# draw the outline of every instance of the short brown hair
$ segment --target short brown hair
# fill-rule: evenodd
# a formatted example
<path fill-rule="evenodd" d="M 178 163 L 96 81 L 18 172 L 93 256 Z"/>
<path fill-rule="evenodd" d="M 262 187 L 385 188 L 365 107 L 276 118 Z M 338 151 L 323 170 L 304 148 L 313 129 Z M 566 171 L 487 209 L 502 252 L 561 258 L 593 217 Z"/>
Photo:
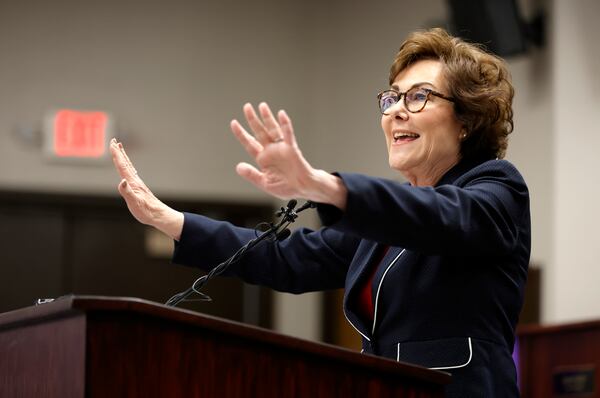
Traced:
<path fill-rule="evenodd" d="M 480 47 L 452 36 L 442 29 L 436 28 L 430 30 L 412 33 L 401 46 L 391 66 L 389 80 L 391 85 L 399 73 L 418 60 L 433 59 L 441 61 L 444 65 L 444 74 L 449 90 L 447 94 L 455 99 L 454 108 L 455 114 L 466 130 L 467 137 L 461 144 L 461 154 L 463 158 L 475 156 L 490 156 L 503 158 L 507 149 L 508 135 L 513 131 L 513 119 L 512 102 L 514 91 L 507 66 L 504 60 L 487 52 Z"/>

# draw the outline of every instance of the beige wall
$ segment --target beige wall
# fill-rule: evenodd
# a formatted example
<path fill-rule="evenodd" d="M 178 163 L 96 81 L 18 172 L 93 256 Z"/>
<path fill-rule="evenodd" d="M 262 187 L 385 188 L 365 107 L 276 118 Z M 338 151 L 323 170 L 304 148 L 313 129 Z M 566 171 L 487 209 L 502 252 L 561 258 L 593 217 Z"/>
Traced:
<path fill-rule="evenodd" d="M 555 226 L 553 236 L 553 259 L 550 270 L 551 277 L 547 285 L 548 291 L 554 293 L 548 299 L 548 318 L 554 320 L 574 320 L 600 317 L 600 290 L 597 285 L 600 280 L 600 234 L 597 230 L 600 219 L 600 189 L 597 182 L 600 168 L 600 128 L 597 117 L 600 106 L 600 52 L 598 20 L 600 13 L 600 3 L 595 0 L 560 1 L 555 0 L 552 61 L 554 66 L 552 77 L 555 87 L 552 117 L 554 125 L 555 143 L 553 153 L 555 183 L 553 193 L 554 200 L 553 213 Z"/>
<path fill-rule="evenodd" d="M 160 193 L 222 197 L 239 196 L 264 197 L 236 177 L 233 167 L 245 155 L 227 130 L 231 118 L 240 116 L 243 102 L 263 99 L 286 105 L 292 114 L 303 114 L 308 101 L 300 83 L 307 80 L 307 72 L 301 62 L 308 44 L 301 39 L 306 28 L 305 17 L 306 7 L 300 2 L 257 1 L 252 3 L 232 0 L 206 2 L 186 1 L 105 1 L 93 3 L 70 0 L 60 0 L 53 2 L 4 2 L 0 6 L 0 51 L 3 55 L 0 70 L 0 140 L 0 186 L 50 190 L 112 193 L 117 180 L 109 164 L 104 167 L 76 167 L 52 164 L 45 161 L 38 148 L 15 138 L 14 131 L 38 130 L 42 115 L 52 107 L 70 107 L 82 109 L 103 109 L 112 112 L 129 146 L 131 155 L 151 185 Z"/>
<path fill-rule="evenodd" d="M 0 188 L 113 194 L 117 178 L 110 165 L 80 167 L 46 162 L 38 145 L 23 137 L 38 131 L 44 112 L 56 106 L 112 111 L 131 156 L 149 185 L 160 195 L 209 198 L 242 198 L 250 200 L 271 200 L 235 175 L 234 165 L 247 157 L 228 131 L 229 120 L 240 115 L 243 102 L 267 100 L 276 108 L 285 107 L 294 120 L 299 141 L 308 160 L 326 170 L 344 170 L 397 178 L 388 168 L 374 95 L 387 84 L 388 66 L 403 37 L 412 30 L 436 25 L 446 18 L 445 0 L 413 2 L 395 0 L 302 2 L 268 0 L 254 1 L 108 1 L 86 4 L 72 0 L 0 3 Z M 515 126 L 508 155 L 525 176 L 531 189 L 533 226 L 533 261 L 544 268 L 544 318 L 551 321 L 600 316 L 600 292 L 593 283 L 600 278 L 594 246 L 598 243 L 592 227 L 600 218 L 595 208 L 598 195 L 593 179 L 598 161 L 594 151 L 600 138 L 593 116 L 600 100 L 599 65 L 600 49 L 594 39 L 599 33 L 594 20 L 599 10 L 596 0 L 519 1 L 528 14 L 540 3 L 550 13 L 549 46 L 509 61 L 516 89 Z M 281 319 L 296 306 L 319 301 L 311 298 L 279 308 Z M 314 310 L 314 322 L 299 334 L 316 338 L 318 311 Z M 296 328 L 283 321 L 281 328 L 293 334 Z"/>

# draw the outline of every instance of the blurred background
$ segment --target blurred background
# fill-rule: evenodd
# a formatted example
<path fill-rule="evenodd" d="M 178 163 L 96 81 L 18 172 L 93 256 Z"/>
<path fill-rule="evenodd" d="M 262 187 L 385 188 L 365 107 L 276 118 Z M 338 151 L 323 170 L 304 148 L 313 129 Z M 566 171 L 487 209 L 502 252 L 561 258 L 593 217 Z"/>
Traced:
<path fill-rule="evenodd" d="M 600 220 L 598 174 L 600 167 L 600 128 L 595 119 L 600 103 L 599 1 L 595 0 L 531 0 L 470 2 L 445 0 L 299 1 L 273 0 L 166 1 L 107 0 L 100 2 L 57 0 L 50 2 L 24 0 L 19 2 L 0 1 L 0 282 L 0 312 L 31 305 L 35 299 L 71 293 L 134 296 L 162 302 L 175 292 L 186 289 L 200 272 L 168 263 L 173 243 L 133 221 L 116 192 L 118 177 L 109 160 L 60 159 L 45 152 L 44 120 L 58 109 L 107 112 L 112 117 L 115 135 L 123 141 L 143 178 L 157 195 L 180 210 L 194 211 L 248 226 L 270 219 L 280 203 L 263 194 L 235 174 L 235 163 L 249 158 L 228 130 L 231 118 L 242 118 L 241 107 L 246 102 L 268 101 L 275 109 L 285 108 L 294 121 L 297 138 L 307 159 L 316 167 L 400 178 L 389 170 L 375 95 L 387 86 L 388 69 L 401 42 L 413 30 L 438 26 L 457 29 L 470 21 L 483 22 L 492 35 L 483 41 L 508 59 L 515 87 L 515 127 L 506 157 L 518 167 L 530 186 L 533 230 L 532 271 L 523 321 L 551 323 L 600 318 L 600 234 L 595 231 Z M 207 290 L 215 302 L 185 304 L 190 309 L 271 328 L 287 334 L 353 346 L 357 339 L 345 326 L 338 292 L 292 296 L 225 279 L 213 282 Z M 299 224 L 318 227 L 314 213 L 301 215 Z M 459 34 L 477 33 L 477 25 L 459 29 Z M 508 37 L 511 47 L 494 47 Z M 514 35 L 515 20 L 522 35 Z M 514 8 L 512 21 L 506 14 Z"/>

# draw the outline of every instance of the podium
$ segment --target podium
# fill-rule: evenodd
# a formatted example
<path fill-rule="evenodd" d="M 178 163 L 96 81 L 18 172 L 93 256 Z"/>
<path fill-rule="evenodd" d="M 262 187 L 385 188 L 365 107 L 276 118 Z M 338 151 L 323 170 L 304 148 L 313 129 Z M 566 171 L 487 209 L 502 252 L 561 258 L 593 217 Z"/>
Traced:
<path fill-rule="evenodd" d="M 444 385 L 450 382 L 449 374 L 278 334 L 271 331 L 220 319 L 139 299 L 90 296 L 69 296 L 49 303 L 0 314 L 0 397 L 88 398 L 145 397 L 266 397 L 373 397 L 380 396 L 422 398 L 443 397 Z"/>

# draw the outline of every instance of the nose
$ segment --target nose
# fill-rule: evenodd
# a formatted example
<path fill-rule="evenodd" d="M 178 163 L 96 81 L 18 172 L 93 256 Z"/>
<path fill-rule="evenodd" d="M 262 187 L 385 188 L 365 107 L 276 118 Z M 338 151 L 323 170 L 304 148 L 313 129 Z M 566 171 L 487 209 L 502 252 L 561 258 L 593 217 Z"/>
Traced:
<path fill-rule="evenodd" d="M 389 115 L 396 119 L 404 120 L 408 120 L 409 114 L 408 110 L 407 110 L 404 102 L 403 99 L 401 99 L 393 105 L 388 108 L 386 112 Z"/>

